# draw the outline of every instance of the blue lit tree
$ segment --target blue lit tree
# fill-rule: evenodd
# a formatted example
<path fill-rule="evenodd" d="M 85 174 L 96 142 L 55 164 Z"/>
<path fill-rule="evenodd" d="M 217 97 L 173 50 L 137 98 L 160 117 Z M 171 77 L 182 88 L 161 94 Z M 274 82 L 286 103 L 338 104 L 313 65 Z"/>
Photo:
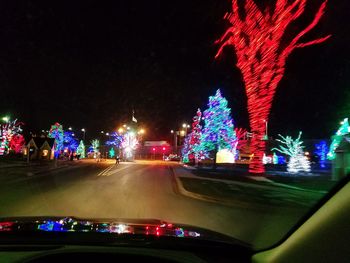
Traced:
<path fill-rule="evenodd" d="M 329 149 L 327 144 L 325 140 L 321 141 L 317 144 L 315 146 L 315 153 L 319 158 L 319 163 L 322 168 L 326 167 L 325 166 L 325 163 L 327 159 L 327 154 L 329 150 Z"/>
<path fill-rule="evenodd" d="M 228 103 L 226 99 L 221 94 L 220 90 L 217 90 L 215 96 L 210 96 L 209 98 L 208 109 L 204 111 L 203 115 L 204 123 L 204 127 L 201 134 L 200 139 L 200 143 L 195 148 L 196 153 L 201 153 L 207 155 L 211 152 L 214 156 L 214 169 L 216 166 L 216 155 L 218 151 L 226 149 L 231 152 L 235 155 L 237 143 L 237 139 L 235 134 L 233 122 L 231 115 L 231 109 L 227 107 Z"/>
<path fill-rule="evenodd" d="M 70 152 L 75 152 L 77 150 L 78 146 L 78 140 L 74 137 L 74 133 L 71 131 L 64 131 L 63 144 L 63 148 L 67 148 Z"/>
<path fill-rule="evenodd" d="M 48 136 L 55 139 L 56 146 L 55 149 L 55 154 L 57 157 L 62 150 L 63 150 L 64 146 L 64 134 L 62 125 L 58 123 L 55 123 L 55 124 L 51 126 Z"/>
<path fill-rule="evenodd" d="M 124 136 L 123 135 L 116 132 L 112 132 L 114 133 L 110 133 L 109 138 L 110 136 L 110 140 L 109 140 L 105 143 L 109 146 L 113 146 L 117 148 L 120 148 L 122 143 L 124 139 Z"/>

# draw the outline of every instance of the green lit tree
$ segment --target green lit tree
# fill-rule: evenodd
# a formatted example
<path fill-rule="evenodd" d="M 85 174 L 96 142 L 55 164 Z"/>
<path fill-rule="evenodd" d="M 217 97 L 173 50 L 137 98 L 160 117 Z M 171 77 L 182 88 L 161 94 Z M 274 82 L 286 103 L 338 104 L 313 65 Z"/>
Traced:
<path fill-rule="evenodd" d="M 100 143 L 98 139 L 95 139 L 91 141 L 92 150 L 94 153 L 95 158 L 99 150 Z"/>
<path fill-rule="evenodd" d="M 80 158 L 85 158 L 85 146 L 83 140 L 81 140 L 77 148 L 76 152 L 79 156 L 80 154 Z"/>
<path fill-rule="evenodd" d="M 348 120 L 348 118 L 345 118 L 341 123 L 341 125 L 337 132 L 336 133 L 332 138 L 332 142 L 330 146 L 329 153 L 328 151 L 327 157 L 330 161 L 331 160 L 335 159 L 335 151 L 338 147 L 344 135 L 350 133 L 350 128 Z"/>
<path fill-rule="evenodd" d="M 109 150 L 109 154 L 110 158 L 114 158 L 115 156 L 115 151 L 113 147 Z"/>
<path fill-rule="evenodd" d="M 204 123 L 204 127 L 201 134 L 199 144 L 195 147 L 195 151 L 199 154 L 208 155 L 212 153 L 214 157 L 214 169 L 216 166 L 216 155 L 218 151 L 226 149 L 233 153 L 235 155 L 237 143 L 237 139 L 235 134 L 233 122 L 231 115 L 231 109 L 227 107 L 228 103 L 226 99 L 221 94 L 220 90 L 217 90 L 215 96 L 210 96 L 209 98 L 208 109 L 204 111 L 203 115 Z"/>

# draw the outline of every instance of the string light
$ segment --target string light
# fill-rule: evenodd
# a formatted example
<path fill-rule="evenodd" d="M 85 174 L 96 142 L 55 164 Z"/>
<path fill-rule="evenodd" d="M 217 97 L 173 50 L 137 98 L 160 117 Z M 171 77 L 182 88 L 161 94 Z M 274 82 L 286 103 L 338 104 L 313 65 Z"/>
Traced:
<path fill-rule="evenodd" d="M 245 15 L 242 20 L 239 11 L 238 0 L 232 0 L 232 12 L 225 14 L 224 19 L 228 20 L 231 25 L 223 35 L 216 43 L 220 43 L 220 47 L 215 57 L 217 58 L 223 51 L 225 46 L 233 46 L 237 57 L 237 67 L 241 70 L 248 100 L 248 107 L 250 126 L 253 135 L 251 143 L 251 150 L 254 155 L 249 167 L 250 173 L 264 173 L 265 169 L 262 160 L 265 151 L 266 141 L 262 140 L 265 132 L 265 124 L 264 120 L 268 120 L 269 114 L 276 89 L 285 72 L 285 66 L 287 57 L 291 54 L 294 49 L 321 43 L 328 39 L 330 35 L 312 41 L 301 43 L 300 39 L 317 25 L 325 11 L 327 0 L 322 3 L 313 20 L 307 27 L 298 34 L 283 48 L 281 48 L 281 41 L 287 28 L 290 24 L 304 13 L 307 0 L 296 0 L 292 3 L 287 0 L 277 0 L 273 14 L 268 8 L 262 12 L 252 0 L 246 0 L 244 7 Z"/>

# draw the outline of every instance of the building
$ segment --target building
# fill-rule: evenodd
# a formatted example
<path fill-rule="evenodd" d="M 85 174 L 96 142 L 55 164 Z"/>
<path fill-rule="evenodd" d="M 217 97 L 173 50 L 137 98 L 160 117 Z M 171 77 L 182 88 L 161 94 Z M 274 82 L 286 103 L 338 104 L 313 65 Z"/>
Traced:
<path fill-rule="evenodd" d="M 26 145 L 24 151 L 23 150 L 24 158 L 28 158 L 27 154 L 29 153 L 29 159 L 32 160 L 53 160 L 54 158 L 55 144 L 55 140 L 56 139 L 52 138 L 32 137 Z"/>

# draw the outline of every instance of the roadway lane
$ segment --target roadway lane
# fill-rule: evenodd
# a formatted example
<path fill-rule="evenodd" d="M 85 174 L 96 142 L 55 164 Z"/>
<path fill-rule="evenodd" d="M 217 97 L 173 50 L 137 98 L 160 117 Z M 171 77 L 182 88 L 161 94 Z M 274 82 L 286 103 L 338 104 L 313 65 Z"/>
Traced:
<path fill-rule="evenodd" d="M 299 216 L 300 212 L 292 211 L 260 211 L 211 203 L 183 196 L 177 193 L 173 176 L 170 170 L 174 164 L 157 161 L 141 161 L 134 163 L 122 163 L 117 167 L 108 161 L 103 163 L 87 162 L 73 165 L 63 169 L 49 172 L 41 175 L 27 176 L 24 170 L 18 168 L 15 174 L 0 172 L 0 216 L 73 216 L 85 218 L 149 218 L 160 219 L 171 222 L 195 225 L 231 235 L 237 238 L 260 247 L 260 243 L 273 242 L 280 238 L 293 224 Z"/>

